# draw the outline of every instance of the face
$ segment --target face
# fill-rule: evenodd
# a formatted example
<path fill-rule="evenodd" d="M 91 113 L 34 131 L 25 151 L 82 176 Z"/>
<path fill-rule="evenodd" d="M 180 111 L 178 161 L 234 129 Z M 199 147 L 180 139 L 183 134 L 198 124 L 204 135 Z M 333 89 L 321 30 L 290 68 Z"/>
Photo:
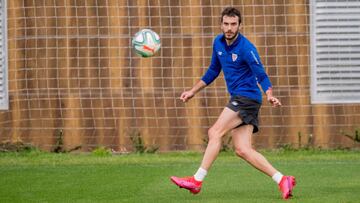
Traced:
<path fill-rule="evenodd" d="M 225 16 L 227 15 L 223 16 L 223 21 L 221 25 L 221 29 L 224 34 L 226 40 L 232 40 L 236 37 L 240 27 L 239 22 L 239 17 L 237 16 L 231 17 L 233 16 Z"/>

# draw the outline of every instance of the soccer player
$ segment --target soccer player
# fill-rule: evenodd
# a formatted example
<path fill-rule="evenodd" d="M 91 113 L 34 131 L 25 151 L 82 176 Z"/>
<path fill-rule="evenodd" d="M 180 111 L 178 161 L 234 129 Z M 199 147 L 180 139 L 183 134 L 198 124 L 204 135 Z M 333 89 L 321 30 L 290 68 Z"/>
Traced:
<path fill-rule="evenodd" d="M 292 191 L 295 185 L 295 178 L 292 176 L 285 176 L 271 165 L 264 156 L 252 148 L 252 134 L 258 132 L 258 114 L 262 101 L 262 94 L 258 85 L 259 84 L 267 97 L 267 101 L 274 107 L 281 106 L 281 102 L 277 98 L 273 96 L 271 82 L 265 72 L 256 48 L 249 40 L 239 33 L 241 26 L 241 16 L 240 11 L 232 7 L 226 7 L 221 14 L 221 29 L 223 33 L 217 36 L 214 41 L 211 63 L 208 69 L 199 82 L 198 82 L 189 90 L 182 93 L 180 98 L 184 103 L 191 99 L 194 95 L 214 81 L 222 70 L 223 71 L 227 86 L 228 91 L 231 96 L 229 103 L 225 107 L 215 123 L 208 131 L 209 140 L 200 167 L 193 176 L 181 178 L 174 176 L 171 177 L 171 181 L 181 188 L 185 188 L 194 194 L 200 193 L 202 183 L 211 166 L 217 157 L 221 148 L 221 139 L 227 132 L 231 131 L 232 138 L 234 145 L 236 154 L 257 169 L 269 176 L 277 183 L 282 194 L 282 199 L 289 199 L 292 195 Z"/>

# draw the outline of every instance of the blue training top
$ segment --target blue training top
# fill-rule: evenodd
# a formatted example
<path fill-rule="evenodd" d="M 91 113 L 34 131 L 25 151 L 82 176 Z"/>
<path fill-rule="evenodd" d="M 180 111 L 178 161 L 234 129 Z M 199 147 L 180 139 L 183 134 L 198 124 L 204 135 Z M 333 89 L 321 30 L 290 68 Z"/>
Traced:
<path fill-rule="evenodd" d="M 272 87 L 271 83 L 265 71 L 255 46 L 246 38 L 239 33 L 237 39 L 228 47 L 223 34 L 218 35 L 214 40 L 212 57 L 210 66 L 202 78 L 202 80 L 208 85 L 214 81 L 222 70 L 226 81 L 228 91 L 231 96 L 243 96 L 257 101 L 261 104 L 262 100 L 262 94 L 257 84 L 261 85 L 263 91 L 265 92 Z"/>

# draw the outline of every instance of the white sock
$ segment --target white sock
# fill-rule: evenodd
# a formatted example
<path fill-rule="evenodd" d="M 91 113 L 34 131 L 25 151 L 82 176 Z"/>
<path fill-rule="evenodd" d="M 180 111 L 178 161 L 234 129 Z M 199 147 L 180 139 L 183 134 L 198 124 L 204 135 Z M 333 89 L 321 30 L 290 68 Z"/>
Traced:
<path fill-rule="evenodd" d="M 204 169 L 200 167 L 196 173 L 195 172 L 194 179 L 197 181 L 203 181 L 206 175 L 207 175 L 207 171 Z"/>
<path fill-rule="evenodd" d="M 283 174 L 279 172 L 276 172 L 272 177 L 273 180 L 278 184 L 279 184 L 283 176 Z"/>

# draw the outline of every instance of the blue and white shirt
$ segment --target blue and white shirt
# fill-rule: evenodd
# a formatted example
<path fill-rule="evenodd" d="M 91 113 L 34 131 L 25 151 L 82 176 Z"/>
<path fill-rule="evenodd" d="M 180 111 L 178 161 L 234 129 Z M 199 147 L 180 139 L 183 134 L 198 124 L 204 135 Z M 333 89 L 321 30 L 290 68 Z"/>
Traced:
<path fill-rule="evenodd" d="M 255 46 L 246 38 L 239 33 L 239 35 L 235 41 L 228 47 L 223 34 L 218 35 L 215 39 L 213 45 L 213 51 L 211 63 L 208 69 L 201 79 L 208 85 L 216 79 L 222 70 L 223 71 L 228 91 L 231 96 L 243 96 L 257 101 L 261 104 L 262 100 L 262 94 L 258 86 L 258 82 L 265 93 L 272 85 L 265 71 Z"/>

